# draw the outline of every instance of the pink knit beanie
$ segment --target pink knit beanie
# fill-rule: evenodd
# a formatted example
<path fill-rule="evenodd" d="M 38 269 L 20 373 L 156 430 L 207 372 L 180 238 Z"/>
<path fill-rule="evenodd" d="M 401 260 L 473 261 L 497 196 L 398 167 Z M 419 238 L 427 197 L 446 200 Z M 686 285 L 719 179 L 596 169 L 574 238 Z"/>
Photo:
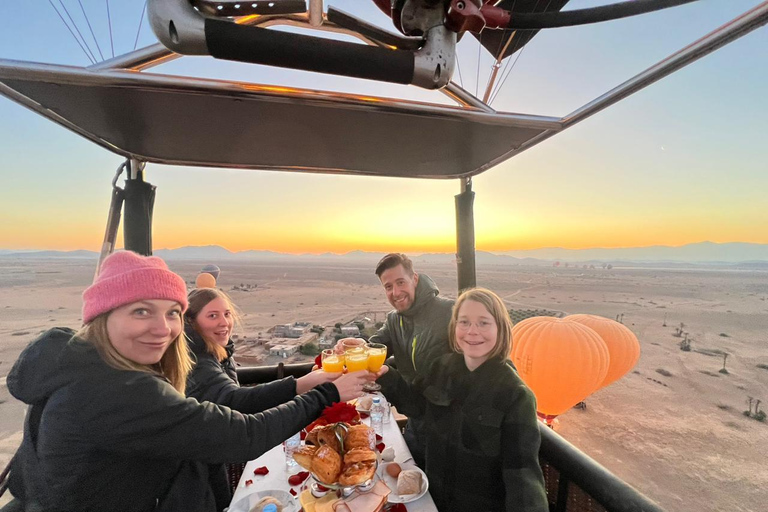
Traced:
<path fill-rule="evenodd" d="M 96 278 L 91 286 L 83 292 L 83 308 L 82 312 L 83 322 L 87 324 L 100 314 L 108 312 L 118 307 L 138 301 L 156 299 L 172 300 L 181 304 L 184 311 L 188 305 L 185 281 L 178 275 L 169 270 L 165 262 L 158 257 L 146 257 L 130 251 L 121 251 L 112 254 L 103 261 L 100 274 Z"/>

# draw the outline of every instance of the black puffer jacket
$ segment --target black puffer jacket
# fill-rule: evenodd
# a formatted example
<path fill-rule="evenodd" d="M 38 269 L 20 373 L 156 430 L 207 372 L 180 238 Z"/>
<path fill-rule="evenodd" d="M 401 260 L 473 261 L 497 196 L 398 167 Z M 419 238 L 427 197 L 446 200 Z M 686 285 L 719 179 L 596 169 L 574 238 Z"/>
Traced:
<path fill-rule="evenodd" d="M 409 386 L 393 369 L 379 379 L 390 391 L 388 397 L 404 414 L 421 418 L 427 434 L 426 471 L 435 503 L 441 512 L 549 512 L 543 477 L 538 460 L 540 437 L 534 396 L 517 374 L 510 361 L 489 360 L 473 371 L 467 368 L 462 354 L 449 354 L 436 361 L 424 376 L 420 376 Z"/>
<path fill-rule="evenodd" d="M 258 457 L 307 425 L 327 406 L 340 398 L 333 384 L 321 386 L 276 408 L 252 415 L 245 415 L 228 408 L 183 397 L 166 380 L 144 372 L 117 370 L 107 365 L 91 345 L 73 337 L 73 330 L 52 329 L 33 342 L 23 351 L 7 378 L 8 388 L 15 397 L 30 405 L 22 444 L 14 460 L 12 492 L 30 508 L 46 511 L 165 511 L 178 510 L 208 512 L 215 510 L 206 464 L 248 460 Z"/>
<path fill-rule="evenodd" d="M 290 377 L 257 386 L 241 388 L 238 382 L 234 357 L 234 344 L 231 340 L 226 347 L 227 358 L 221 362 L 213 355 L 207 352 L 203 338 L 188 324 L 185 329 L 191 351 L 196 363 L 188 377 L 186 391 L 187 396 L 195 398 L 200 402 L 207 401 L 226 406 L 242 413 L 257 413 L 292 400 L 296 394 L 296 379 Z"/>
<path fill-rule="evenodd" d="M 202 402 L 206 401 L 229 407 L 237 411 L 250 414 L 260 412 L 292 400 L 296 394 L 296 380 L 292 377 L 250 387 L 241 388 L 238 381 L 234 356 L 234 343 L 231 339 L 226 347 L 227 356 L 222 362 L 207 351 L 205 343 L 199 333 L 191 325 L 185 324 L 185 332 L 195 364 L 187 379 L 186 395 Z M 230 504 L 232 498 L 225 465 L 215 464 L 208 467 L 210 485 L 215 498 L 217 510 L 222 510 Z"/>

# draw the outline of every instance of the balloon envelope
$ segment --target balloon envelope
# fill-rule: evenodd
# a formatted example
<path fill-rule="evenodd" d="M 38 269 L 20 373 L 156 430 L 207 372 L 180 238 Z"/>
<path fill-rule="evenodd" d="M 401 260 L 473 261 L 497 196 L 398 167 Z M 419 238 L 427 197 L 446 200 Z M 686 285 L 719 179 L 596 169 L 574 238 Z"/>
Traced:
<path fill-rule="evenodd" d="M 522 321 L 515 325 L 512 331 L 513 345 L 510 356 L 517 369 L 520 376 L 536 396 L 538 413 L 549 416 L 556 416 L 565 412 L 599 388 L 608 371 L 609 353 L 606 344 L 594 330 L 576 322 L 567 322 L 562 319 L 550 317 L 533 317 Z"/>
<path fill-rule="evenodd" d="M 216 285 L 216 280 L 212 274 L 206 273 L 201 273 L 197 276 L 196 283 L 196 288 L 214 288 Z"/>
<path fill-rule="evenodd" d="M 564 321 L 577 322 L 590 328 L 599 334 L 607 346 L 610 357 L 608 371 L 605 378 L 600 387 L 604 387 L 616 381 L 628 373 L 636 364 L 640 356 L 640 344 L 634 333 L 626 326 L 614 320 L 594 315 L 579 314 L 566 316 Z"/>
<path fill-rule="evenodd" d="M 218 280 L 220 269 L 218 266 L 212 264 L 204 266 L 201 270 L 201 272 L 207 273 L 212 275 L 216 281 L 217 280 Z"/>

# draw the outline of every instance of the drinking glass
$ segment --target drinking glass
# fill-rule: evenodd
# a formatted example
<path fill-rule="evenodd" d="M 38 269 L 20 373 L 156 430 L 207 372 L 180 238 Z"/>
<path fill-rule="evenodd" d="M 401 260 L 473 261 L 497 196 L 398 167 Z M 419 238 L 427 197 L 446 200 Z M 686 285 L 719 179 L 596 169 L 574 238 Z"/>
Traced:
<path fill-rule="evenodd" d="M 387 348 L 385 345 L 376 343 L 367 343 L 368 365 L 368 370 L 371 372 L 376 372 L 380 370 L 386 360 L 387 352 Z M 381 387 L 377 382 L 370 382 L 363 385 L 363 390 L 369 392 L 379 391 Z"/>
<path fill-rule="evenodd" d="M 327 349 L 322 351 L 321 355 L 322 363 L 322 367 L 325 372 L 334 373 L 339 373 L 343 372 L 345 361 L 345 356 L 342 354 L 338 354 L 332 349 Z"/>

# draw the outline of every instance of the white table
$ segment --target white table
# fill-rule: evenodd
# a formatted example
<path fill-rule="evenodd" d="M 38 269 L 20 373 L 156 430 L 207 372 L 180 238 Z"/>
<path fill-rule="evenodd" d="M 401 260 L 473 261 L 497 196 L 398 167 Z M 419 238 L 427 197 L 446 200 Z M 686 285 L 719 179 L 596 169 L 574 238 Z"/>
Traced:
<path fill-rule="evenodd" d="M 288 472 L 285 463 L 285 457 L 282 445 L 278 445 L 260 457 L 247 463 L 242 476 L 233 497 L 232 503 L 236 502 L 245 496 L 257 491 L 269 489 L 279 489 L 288 492 L 291 488 L 288 482 L 288 476 L 304 470 L 300 466 L 296 466 L 292 471 Z M 395 452 L 395 462 L 402 462 L 411 459 L 411 454 L 399 429 L 392 414 L 391 422 L 384 424 L 383 441 L 387 447 L 392 447 Z M 438 512 L 429 491 L 424 496 L 406 505 L 408 512 Z M 265 465 L 269 470 L 269 474 L 262 476 L 254 475 L 254 470 Z M 244 485 L 247 480 L 252 480 L 252 484 L 248 486 Z M 298 493 L 301 486 L 297 486 L 293 489 Z M 363 423 L 370 424 L 367 418 Z"/>

